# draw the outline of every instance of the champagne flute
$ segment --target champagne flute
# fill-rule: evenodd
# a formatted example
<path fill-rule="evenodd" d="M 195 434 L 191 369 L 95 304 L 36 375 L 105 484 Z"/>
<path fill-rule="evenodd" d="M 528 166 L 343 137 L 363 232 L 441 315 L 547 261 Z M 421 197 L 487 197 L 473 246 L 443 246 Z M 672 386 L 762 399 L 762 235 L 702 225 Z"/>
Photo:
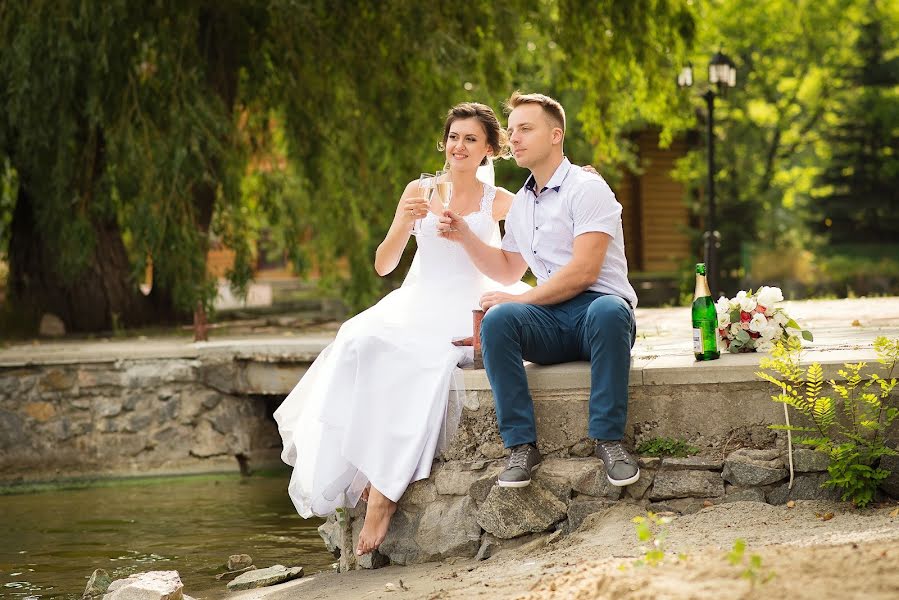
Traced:
<path fill-rule="evenodd" d="M 434 191 L 434 185 L 435 175 L 428 173 L 421 173 L 418 183 L 418 190 L 421 198 L 423 198 L 427 204 L 429 210 L 432 195 Z M 422 235 L 422 218 L 414 221 L 410 233 L 413 235 Z"/>
<path fill-rule="evenodd" d="M 435 179 L 434 193 L 442 204 L 444 210 L 448 210 L 451 204 L 453 187 L 450 171 L 447 165 L 445 169 L 437 172 Z M 455 229 L 449 229 L 450 232 Z"/>

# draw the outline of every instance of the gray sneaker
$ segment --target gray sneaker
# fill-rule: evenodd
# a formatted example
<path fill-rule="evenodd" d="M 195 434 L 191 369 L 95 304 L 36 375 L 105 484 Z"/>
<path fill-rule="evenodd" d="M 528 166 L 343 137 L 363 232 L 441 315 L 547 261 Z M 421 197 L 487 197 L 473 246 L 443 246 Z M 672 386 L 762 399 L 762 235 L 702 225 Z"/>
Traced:
<path fill-rule="evenodd" d="M 637 461 L 623 446 L 620 441 L 605 441 L 597 440 L 596 456 L 603 461 L 609 482 L 614 486 L 623 487 L 634 483 L 639 480 L 640 472 Z"/>
<path fill-rule="evenodd" d="M 513 447 L 507 463 L 507 467 L 498 477 L 497 484 L 501 487 L 519 488 L 528 486 L 531 481 L 531 471 L 542 461 L 542 457 L 536 447 L 530 444 L 523 444 L 518 446 Z"/>

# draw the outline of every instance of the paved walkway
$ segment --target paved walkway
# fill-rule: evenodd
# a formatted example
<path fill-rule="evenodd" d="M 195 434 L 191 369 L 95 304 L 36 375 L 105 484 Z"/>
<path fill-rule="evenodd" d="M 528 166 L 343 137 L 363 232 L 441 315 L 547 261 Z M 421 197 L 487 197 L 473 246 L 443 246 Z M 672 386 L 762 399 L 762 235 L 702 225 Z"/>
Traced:
<path fill-rule="evenodd" d="M 188 335 L 173 337 L 145 337 L 114 339 L 19 342 L 0 349 L 0 367 L 14 367 L 32 364 L 71 364 L 97 362 L 112 362 L 119 359 L 190 358 L 218 353 L 270 362 L 281 360 L 295 362 L 312 360 L 334 336 L 336 324 L 298 332 L 288 327 L 268 327 L 260 334 L 218 335 L 213 331 L 210 342 L 193 343 Z M 758 365 L 759 354 L 722 355 L 722 360 L 696 364 L 692 352 L 692 340 L 689 308 L 637 308 L 638 338 L 633 354 L 635 372 L 644 373 L 642 383 L 702 383 L 751 379 Z M 803 362 L 816 361 L 833 365 L 849 361 L 870 361 L 874 359 L 873 340 L 878 336 L 899 337 L 899 297 L 783 302 L 790 315 L 815 335 L 815 341 L 807 344 Z M 481 378 L 470 381 L 476 388 Z M 651 380 L 644 374 L 653 372 Z"/>

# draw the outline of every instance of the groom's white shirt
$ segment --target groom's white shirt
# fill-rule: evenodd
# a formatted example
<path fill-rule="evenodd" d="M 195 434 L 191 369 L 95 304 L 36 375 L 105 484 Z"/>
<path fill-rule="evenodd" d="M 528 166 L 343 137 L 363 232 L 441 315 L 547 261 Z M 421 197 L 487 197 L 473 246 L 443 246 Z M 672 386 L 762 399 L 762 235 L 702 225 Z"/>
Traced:
<path fill-rule="evenodd" d="M 589 232 L 603 232 L 612 237 L 598 278 L 588 289 L 593 291 L 617 295 L 629 301 L 632 307 L 637 306 L 637 296 L 627 277 L 628 272 L 621 218 L 622 208 L 611 189 L 600 176 L 585 171 L 564 158 L 544 188 L 537 192 L 533 175 L 529 176 L 524 185 L 517 193 L 505 221 L 505 234 L 502 241 L 502 249 L 521 254 L 535 276 L 539 285 L 545 282 L 558 270 L 571 261 L 575 236 Z"/>

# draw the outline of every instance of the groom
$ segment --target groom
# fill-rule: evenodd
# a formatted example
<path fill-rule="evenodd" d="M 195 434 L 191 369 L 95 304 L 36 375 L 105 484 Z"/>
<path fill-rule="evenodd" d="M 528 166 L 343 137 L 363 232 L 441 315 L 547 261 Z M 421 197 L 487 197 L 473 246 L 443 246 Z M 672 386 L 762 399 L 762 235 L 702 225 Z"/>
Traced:
<path fill-rule="evenodd" d="M 636 461 L 621 444 L 627 413 L 630 354 L 636 334 L 634 313 L 637 297 L 627 277 L 620 205 L 604 179 L 571 164 L 562 152 L 566 123 L 564 109 L 557 101 L 542 94 L 514 93 L 507 102 L 509 139 L 516 163 L 532 172 L 516 195 L 506 219 L 501 249 L 484 244 L 461 223 L 459 216 L 448 212 L 441 219 L 441 230 L 458 229 L 461 235 L 455 236 L 484 275 L 507 285 L 519 280 L 529 267 L 539 285 L 519 296 L 498 291 L 483 294 L 480 305 L 486 312 L 481 328 L 484 365 L 495 397 L 497 418 L 504 445 L 511 450 L 506 469 L 499 475 L 498 486 L 523 487 L 530 484 L 532 470 L 543 460 L 538 450 L 534 411 L 523 360 L 545 365 L 587 359 L 591 364 L 591 390 L 589 402 L 589 436 L 597 440 L 596 455 L 603 461 L 609 482 L 616 486 L 626 486 L 639 480 L 640 472 Z"/>

